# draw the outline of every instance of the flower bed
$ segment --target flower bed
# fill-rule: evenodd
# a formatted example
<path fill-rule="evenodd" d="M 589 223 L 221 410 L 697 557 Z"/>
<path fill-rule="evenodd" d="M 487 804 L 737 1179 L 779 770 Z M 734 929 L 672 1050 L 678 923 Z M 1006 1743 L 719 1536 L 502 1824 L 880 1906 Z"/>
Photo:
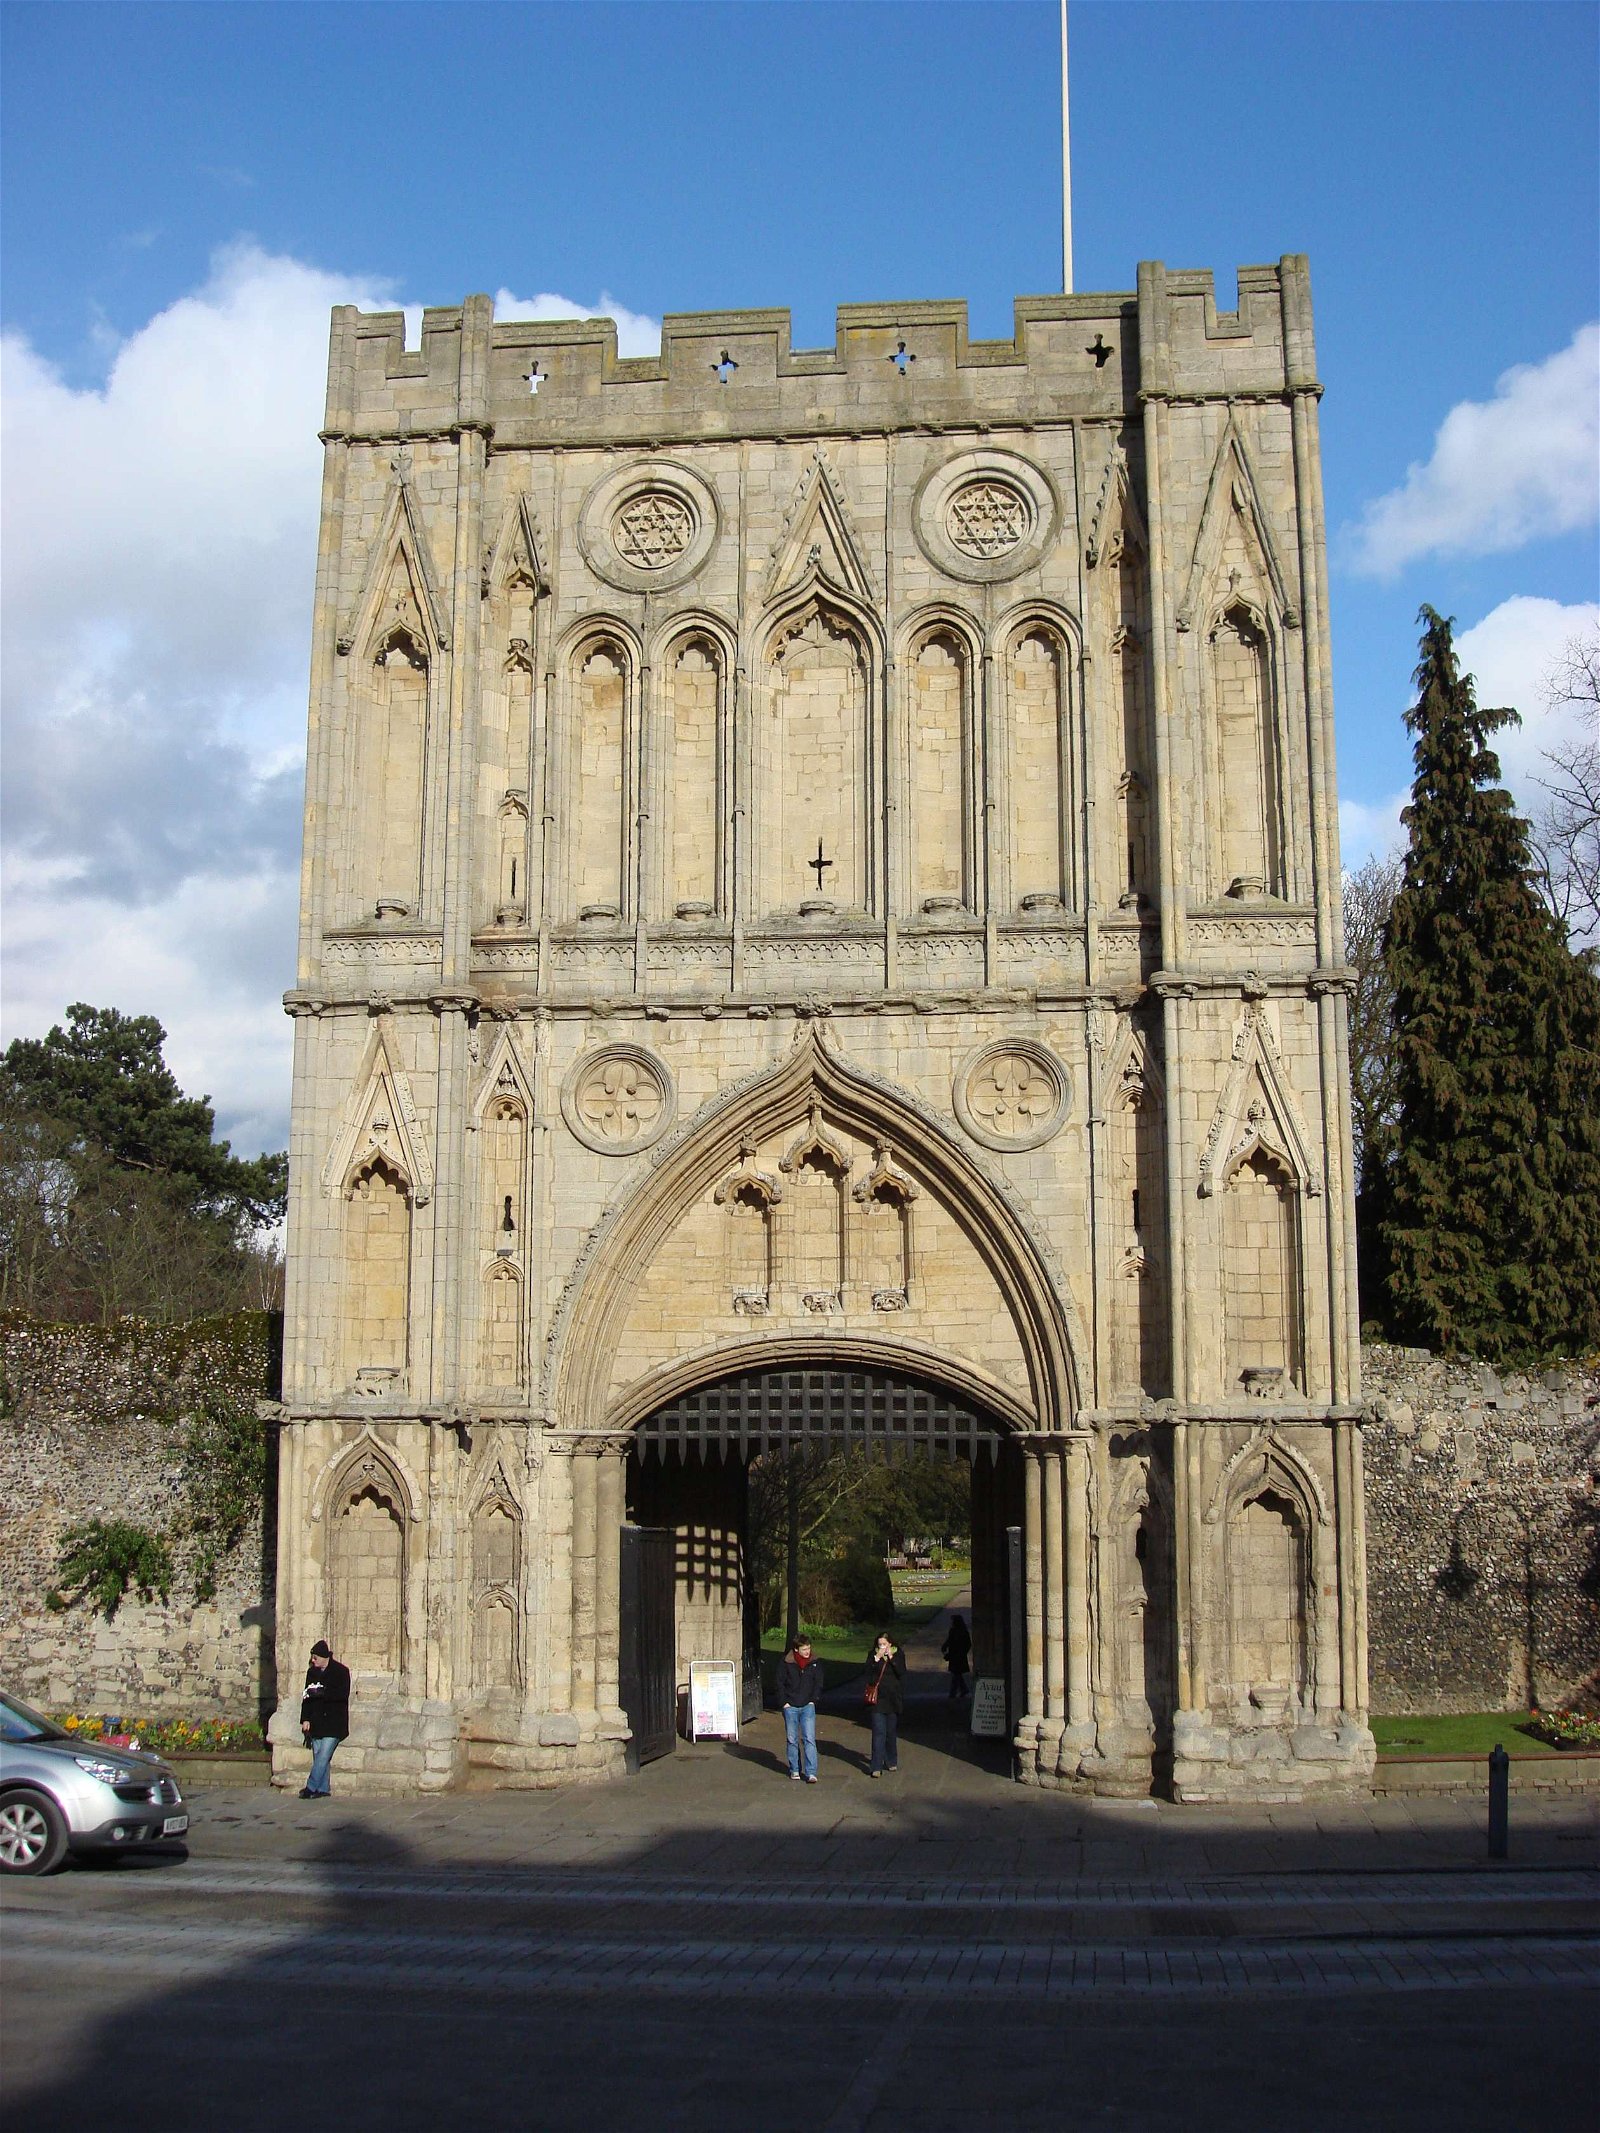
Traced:
<path fill-rule="evenodd" d="M 1529 1730 L 1557 1747 L 1600 1747 L 1600 1719 L 1564 1709 L 1541 1711 L 1531 1719 Z"/>
<path fill-rule="evenodd" d="M 266 1745 L 261 1725 L 249 1722 L 73 1713 L 56 1713 L 55 1719 L 66 1731 L 86 1740 L 145 1750 L 165 1756 L 207 1756 L 232 1753 L 263 1753 Z"/>

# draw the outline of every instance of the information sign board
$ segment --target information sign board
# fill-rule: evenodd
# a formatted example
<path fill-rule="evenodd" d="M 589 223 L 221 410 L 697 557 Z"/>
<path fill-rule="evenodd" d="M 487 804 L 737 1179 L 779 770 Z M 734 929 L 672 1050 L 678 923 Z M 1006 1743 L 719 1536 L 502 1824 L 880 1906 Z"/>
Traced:
<path fill-rule="evenodd" d="M 1007 1734 L 1006 1686 L 1003 1678 L 996 1676 L 975 1678 L 971 1700 L 970 1732 L 974 1736 L 1006 1738 Z"/>
<path fill-rule="evenodd" d="M 731 1660 L 691 1660 L 689 1667 L 690 1739 L 695 1740 L 709 1738 L 737 1739 L 739 1735 L 739 1705 L 738 1662 Z"/>

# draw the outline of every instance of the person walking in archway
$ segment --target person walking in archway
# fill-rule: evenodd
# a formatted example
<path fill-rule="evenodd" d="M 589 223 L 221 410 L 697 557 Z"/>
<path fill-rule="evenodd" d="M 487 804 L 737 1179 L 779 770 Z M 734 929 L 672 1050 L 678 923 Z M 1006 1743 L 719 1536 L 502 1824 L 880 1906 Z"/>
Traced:
<path fill-rule="evenodd" d="M 825 1685 L 822 1664 L 813 1657 L 809 1639 L 801 1635 L 780 1662 L 777 1672 L 777 1694 L 783 1713 L 790 1780 L 817 1783 L 816 1705 Z"/>
<path fill-rule="evenodd" d="M 865 1698 L 871 1717 L 871 1752 L 869 1774 L 874 1778 L 898 1768 L 898 1723 L 904 1704 L 905 1659 L 887 1630 L 879 1634 L 867 1664 Z"/>
<path fill-rule="evenodd" d="M 967 1676 L 970 1665 L 972 1641 L 969 1629 L 961 1613 L 953 1613 L 947 1635 L 940 1648 L 941 1654 L 946 1660 L 950 1676 L 949 1699 L 956 1702 L 967 1695 Z"/>

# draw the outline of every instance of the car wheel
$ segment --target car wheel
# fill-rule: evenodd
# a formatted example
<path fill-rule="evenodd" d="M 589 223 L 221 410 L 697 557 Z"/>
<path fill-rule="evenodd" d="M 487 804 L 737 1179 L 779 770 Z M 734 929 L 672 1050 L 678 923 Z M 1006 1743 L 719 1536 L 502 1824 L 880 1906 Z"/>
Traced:
<path fill-rule="evenodd" d="M 56 1804 L 44 1793 L 30 1789 L 11 1792 L 0 1798 L 0 1874 L 41 1875 L 51 1872 L 60 1864 L 67 1850 L 67 1825 Z"/>

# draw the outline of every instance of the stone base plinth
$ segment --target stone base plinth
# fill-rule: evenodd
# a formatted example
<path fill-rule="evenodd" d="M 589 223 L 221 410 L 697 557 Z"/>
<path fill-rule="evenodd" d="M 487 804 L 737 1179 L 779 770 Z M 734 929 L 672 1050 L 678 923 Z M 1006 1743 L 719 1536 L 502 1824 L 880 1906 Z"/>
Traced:
<path fill-rule="evenodd" d="M 1317 1795 L 1364 1794 L 1371 1792 L 1376 1755 L 1371 1729 L 1345 1715 L 1326 1723 L 1239 1724 L 1222 1715 L 1178 1712 L 1174 1717 L 1171 1795 L 1175 1801 L 1196 1804 L 1242 1800 L 1266 1803 L 1299 1800 Z"/>

